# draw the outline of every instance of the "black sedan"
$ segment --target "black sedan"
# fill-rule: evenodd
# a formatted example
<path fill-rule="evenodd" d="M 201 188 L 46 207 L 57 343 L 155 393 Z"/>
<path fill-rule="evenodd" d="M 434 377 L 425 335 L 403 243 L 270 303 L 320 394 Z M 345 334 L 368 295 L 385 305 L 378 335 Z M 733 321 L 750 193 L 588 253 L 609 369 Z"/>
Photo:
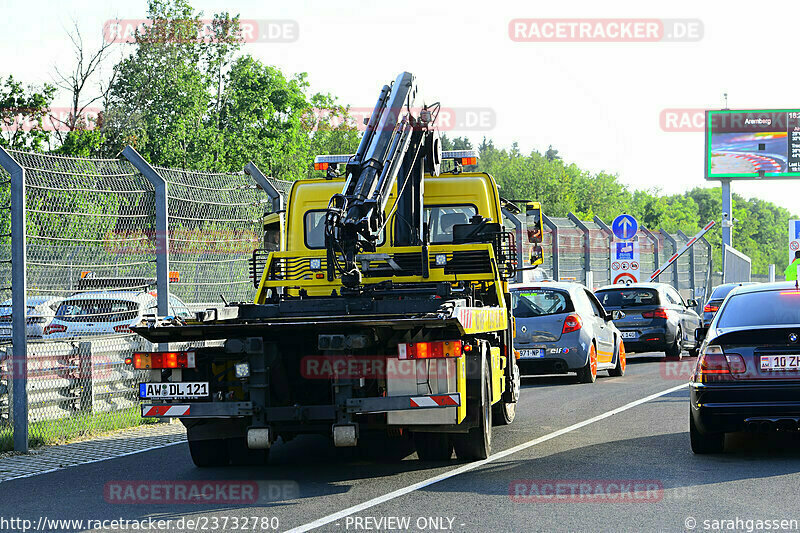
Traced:
<path fill-rule="evenodd" d="M 709 327 L 714 316 L 723 302 L 725 298 L 734 288 L 745 285 L 754 284 L 756 282 L 746 282 L 742 283 L 730 283 L 722 284 L 714 288 L 704 307 L 703 320 L 703 327 L 707 328 Z"/>
<path fill-rule="evenodd" d="M 630 285 L 611 285 L 600 288 L 595 293 L 604 308 L 610 311 L 621 310 L 626 315 L 624 319 L 613 322 L 621 332 L 627 352 L 642 352 L 657 351 L 664 352 L 667 357 L 673 359 L 680 359 L 683 350 L 688 350 L 691 356 L 695 356 L 699 347 L 694 331 L 702 325 L 701 317 L 691 308 L 698 304 L 695 300 L 684 301 L 681 295 L 672 286 L 661 283 L 639 283 Z"/>
<path fill-rule="evenodd" d="M 718 311 L 708 330 L 691 380 L 690 399 L 690 433 L 692 450 L 696 453 L 718 453 L 724 451 L 724 434 L 749 429 L 761 431 L 771 429 L 797 430 L 800 423 L 800 292 L 792 282 L 740 286 L 730 293 Z"/>

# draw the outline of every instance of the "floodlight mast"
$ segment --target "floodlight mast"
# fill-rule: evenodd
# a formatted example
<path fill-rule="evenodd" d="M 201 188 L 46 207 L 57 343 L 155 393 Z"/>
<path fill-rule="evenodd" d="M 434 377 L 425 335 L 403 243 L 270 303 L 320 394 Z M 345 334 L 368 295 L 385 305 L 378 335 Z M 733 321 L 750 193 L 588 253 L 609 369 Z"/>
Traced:
<path fill-rule="evenodd" d="M 402 72 L 391 86 L 383 86 L 356 153 L 346 165 L 346 179 L 341 193 L 334 195 L 330 200 L 326 215 L 325 234 L 328 279 L 332 282 L 338 271 L 345 287 L 352 289 L 360 286 L 362 277 L 356 262 L 356 255 L 361 251 L 373 252 L 386 225 L 385 210 L 394 186 L 399 181 L 397 206 L 407 206 L 400 216 L 412 226 L 412 234 L 419 237 L 403 244 L 413 245 L 424 239 L 421 196 L 424 165 L 437 176 L 441 159 L 441 144 L 434 124 L 436 117 L 429 107 L 424 104 L 414 107 L 419 95 L 416 79 L 411 73 Z M 406 194 L 420 195 L 419 201 L 401 201 Z"/>

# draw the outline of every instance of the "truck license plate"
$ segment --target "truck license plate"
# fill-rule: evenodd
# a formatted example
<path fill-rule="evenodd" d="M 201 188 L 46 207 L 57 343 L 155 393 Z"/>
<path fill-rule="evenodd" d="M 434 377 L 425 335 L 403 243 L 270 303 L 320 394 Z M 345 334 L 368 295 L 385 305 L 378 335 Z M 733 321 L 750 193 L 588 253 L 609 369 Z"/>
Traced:
<path fill-rule="evenodd" d="M 139 383 L 139 397 L 142 399 L 177 399 L 207 397 L 209 394 L 209 382 L 180 382 L 176 383 Z"/>
<path fill-rule="evenodd" d="M 520 358 L 540 358 L 544 356 L 544 349 L 521 349 L 520 352 Z"/>

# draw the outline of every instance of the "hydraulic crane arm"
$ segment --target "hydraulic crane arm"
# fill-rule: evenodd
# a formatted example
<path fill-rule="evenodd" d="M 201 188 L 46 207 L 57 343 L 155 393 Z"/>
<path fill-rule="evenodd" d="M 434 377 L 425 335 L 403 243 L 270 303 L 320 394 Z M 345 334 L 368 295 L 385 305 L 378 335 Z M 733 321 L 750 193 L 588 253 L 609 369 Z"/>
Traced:
<path fill-rule="evenodd" d="M 362 280 L 356 262 L 356 255 L 362 251 L 375 251 L 376 244 L 387 223 L 385 212 L 389 198 L 395 184 L 400 183 L 397 203 L 401 205 L 401 197 L 414 191 L 420 192 L 424 163 L 432 173 L 438 175 L 441 158 L 441 145 L 434 125 L 439 106 L 418 104 L 416 100 L 421 100 L 415 78 L 411 73 L 402 72 L 390 87 L 385 85 L 382 89 L 356 153 L 346 165 L 346 179 L 342 192 L 331 197 L 326 216 L 326 243 L 329 280 L 333 280 L 337 272 L 341 274 L 343 285 L 350 288 L 358 287 Z M 410 212 L 402 213 L 403 219 L 409 222 L 419 236 L 422 232 L 422 202 L 402 202 L 402 205 L 411 206 Z"/>

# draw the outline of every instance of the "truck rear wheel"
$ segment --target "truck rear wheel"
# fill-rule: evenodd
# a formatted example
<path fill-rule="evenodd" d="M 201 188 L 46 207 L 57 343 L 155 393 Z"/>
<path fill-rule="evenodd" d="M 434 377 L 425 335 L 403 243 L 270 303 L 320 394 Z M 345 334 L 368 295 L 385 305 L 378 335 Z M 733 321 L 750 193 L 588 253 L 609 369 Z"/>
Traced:
<path fill-rule="evenodd" d="M 495 425 L 506 425 L 510 424 L 515 420 L 517 402 L 507 402 L 501 399 L 501 401 L 494 405 L 492 409 L 492 423 Z M 515 361 L 512 361 L 513 385 L 516 390 L 517 401 L 519 396 L 519 391 L 521 387 L 521 379 L 519 369 Z"/>
<path fill-rule="evenodd" d="M 225 439 L 205 439 L 203 440 L 189 440 L 188 443 L 192 460 L 196 466 L 201 468 L 227 466 L 229 462 L 229 456 L 227 443 Z"/>
<path fill-rule="evenodd" d="M 453 443 L 448 433 L 415 433 L 413 439 L 419 459 L 423 461 L 443 461 L 448 460 L 452 457 L 453 449 Z"/>
<path fill-rule="evenodd" d="M 491 401 L 491 384 L 488 364 L 484 367 L 479 408 L 479 423 L 477 427 L 471 428 L 467 434 L 453 434 L 453 442 L 457 457 L 462 460 L 479 460 L 486 459 L 491 453 L 492 412 Z"/>

